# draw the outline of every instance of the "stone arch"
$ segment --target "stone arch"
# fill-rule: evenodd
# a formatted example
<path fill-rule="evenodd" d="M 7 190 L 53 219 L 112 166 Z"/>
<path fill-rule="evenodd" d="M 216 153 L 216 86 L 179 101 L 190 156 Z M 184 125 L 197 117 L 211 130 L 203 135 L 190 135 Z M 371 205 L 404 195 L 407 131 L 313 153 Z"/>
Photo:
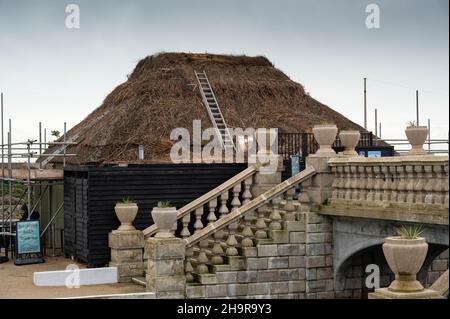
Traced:
<path fill-rule="evenodd" d="M 381 246 L 383 242 L 383 238 L 373 238 L 368 240 L 363 240 L 355 244 L 351 247 L 349 247 L 348 251 L 337 259 L 337 261 L 335 257 L 334 274 L 335 290 L 345 290 L 346 272 L 349 266 L 351 266 L 352 261 L 352 257 L 357 256 L 367 251 Z"/>

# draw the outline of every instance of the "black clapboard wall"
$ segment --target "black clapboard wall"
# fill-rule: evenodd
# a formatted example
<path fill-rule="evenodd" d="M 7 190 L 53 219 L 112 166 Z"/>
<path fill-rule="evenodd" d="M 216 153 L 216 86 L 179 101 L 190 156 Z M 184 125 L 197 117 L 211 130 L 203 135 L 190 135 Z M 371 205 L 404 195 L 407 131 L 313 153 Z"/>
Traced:
<path fill-rule="evenodd" d="M 151 209 L 161 200 L 170 200 L 173 205 L 179 208 L 221 184 L 246 168 L 248 164 L 148 164 L 144 165 L 132 165 L 125 167 L 67 166 L 64 172 L 64 220 L 65 230 L 64 239 L 66 256 L 73 256 L 91 266 L 102 266 L 110 262 L 110 250 L 108 246 L 108 233 L 120 225 L 114 211 L 115 203 L 125 197 L 129 197 L 138 203 L 139 211 L 134 223 L 135 228 L 142 230 L 152 224 Z"/>

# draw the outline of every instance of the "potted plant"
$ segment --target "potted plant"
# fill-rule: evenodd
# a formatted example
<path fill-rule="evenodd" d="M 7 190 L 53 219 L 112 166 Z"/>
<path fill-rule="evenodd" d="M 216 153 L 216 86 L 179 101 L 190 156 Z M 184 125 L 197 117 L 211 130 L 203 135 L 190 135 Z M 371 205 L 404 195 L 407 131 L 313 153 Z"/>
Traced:
<path fill-rule="evenodd" d="M 158 231 L 155 235 L 155 237 L 164 238 L 169 238 L 174 237 L 173 232 L 172 234 L 172 229 L 177 220 L 177 209 L 174 207 L 172 207 L 170 201 L 161 201 L 157 203 L 157 207 L 154 207 L 151 213 L 153 220 L 157 227 Z"/>
<path fill-rule="evenodd" d="M 339 139 L 340 137 L 341 144 L 344 148 L 343 155 L 350 156 L 358 156 L 358 154 L 355 150 L 356 146 L 357 146 L 361 136 L 360 132 L 356 130 L 342 130 L 339 134 Z"/>
<path fill-rule="evenodd" d="M 397 230 L 398 236 L 384 238 L 383 251 L 388 264 L 395 275 L 395 279 L 388 288 L 390 290 L 396 292 L 416 292 L 421 291 L 424 289 L 420 282 L 416 279 L 417 274 L 421 268 L 427 255 L 428 245 L 423 237 L 420 237 L 423 231 L 421 226 L 416 225 L 407 227 L 403 226 Z"/>
<path fill-rule="evenodd" d="M 121 231 L 134 230 L 136 229 L 132 224 L 138 212 L 138 208 L 137 204 L 128 197 L 127 197 L 118 202 L 117 202 L 114 209 L 117 217 L 121 223 L 120 227 L 117 229 Z"/>
<path fill-rule="evenodd" d="M 415 121 L 410 121 L 405 131 L 406 137 L 407 135 L 408 140 L 412 147 L 411 150 L 406 154 L 411 155 L 423 155 L 428 153 L 422 148 L 425 142 L 428 135 L 428 127 L 424 126 L 418 126 Z"/>
<path fill-rule="evenodd" d="M 332 147 L 332 146 L 335 141 L 338 130 L 337 125 L 323 121 L 320 125 L 315 125 L 313 128 L 313 134 L 315 139 L 319 145 L 319 150 L 315 153 L 320 156 L 333 156 L 336 154 Z"/>

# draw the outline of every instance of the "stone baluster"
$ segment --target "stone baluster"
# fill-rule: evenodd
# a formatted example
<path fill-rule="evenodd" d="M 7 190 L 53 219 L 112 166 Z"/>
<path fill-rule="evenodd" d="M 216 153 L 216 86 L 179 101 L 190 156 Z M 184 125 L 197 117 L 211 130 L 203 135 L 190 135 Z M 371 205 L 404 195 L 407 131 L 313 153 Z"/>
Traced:
<path fill-rule="evenodd" d="M 406 187 L 407 194 L 406 198 L 406 202 L 410 204 L 414 203 L 415 195 L 414 188 L 416 180 L 414 174 L 414 167 L 411 165 L 406 165 L 405 168 L 407 178 Z"/>
<path fill-rule="evenodd" d="M 216 214 L 215 216 L 215 212 L 217 205 L 217 198 L 214 198 L 208 203 L 209 213 L 207 217 L 208 223 L 208 225 L 216 221 L 217 219 Z"/>
<path fill-rule="evenodd" d="M 415 195 L 415 203 L 419 204 L 423 204 L 425 199 L 425 188 L 426 184 L 424 168 L 423 165 L 416 165 L 415 164 L 414 169 L 416 176 L 416 182 L 414 187 Z"/>
<path fill-rule="evenodd" d="M 398 198 L 398 190 L 397 192 L 399 180 L 397 173 L 397 170 L 395 165 L 389 165 L 389 167 L 388 169 L 391 176 L 392 176 L 391 189 L 390 201 L 393 202 L 397 202 Z"/>
<path fill-rule="evenodd" d="M 247 178 L 244 182 L 244 190 L 242 196 L 243 198 L 242 205 L 244 205 L 251 201 L 252 197 L 251 188 L 253 182 L 253 178 L 251 177 L 249 178 Z"/>
<path fill-rule="evenodd" d="M 349 165 L 344 167 L 345 180 L 344 189 L 345 187 L 345 192 L 344 199 L 347 200 L 351 200 L 351 174 Z"/>
<path fill-rule="evenodd" d="M 284 220 L 289 221 L 295 221 L 295 208 L 293 199 L 295 192 L 295 188 L 291 188 L 284 193 L 285 202 L 284 209 L 285 213 L 284 216 Z"/>
<path fill-rule="evenodd" d="M 219 219 L 224 218 L 229 212 L 229 210 L 227 204 L 229 197 L 229 192 L 228 190 L 223 192 L 220 196 L 220 202 L 221 204 L 219 210 Z M 226 242 L 222 241 L 227 238 L 228 238 L 228 228 L 225 228 L 217 232 L 221 232 L 220 236 L 221 240 L 220 242 L 223 250 L 224 246 L 226 250 Z"/>
<path fill-rule="evenodd" d="M 209 244 L 208 238 L 199 242 L 198 247 L 199 253 L 197 259 L 197 264 L 198 262 L 196 269 L 198 274 L 203 274 L 208 272 L 208 268 L 206 264 L 209 262 L 206 252 Z"/>
<path fill-rule="evenodd" d="M 358 200 L 359 196 L 359 183 L 358 166 L 354 164 L 350 166 L 350 171 L 352 175 L 351 181 L 351 185 L 350 186 L 352 191 L 351 194 L 351 199 L 354 201 Z"/>
<path fill-rule="evenodd" d="M 213 247 L 211 251 L 212 254 L 211 261 L 212 264 L 222 264 L 223 260 L 222 256 L 224 252 L 223 251 L 223 247 L 222 249 L 221 243 L 223 232 L 221 231 L 216 231 L 213 236 L 214 240 Z M 217 198 L 212 199 L 208 204 L 209 208 L 209 213 L 207 217 L 208 223 L 208 225 L 214 223 L 217 219 L 216 214 L 215 216 L 215 211 L 217 207 Z"/>
<path fill-rule="evenodd" d="M 263 205 L 257 209 L 257 219 L 255 225 L 256 228 L 255 237 L 259 239 L 263 239 L 267 238 L 267 231 L 266 233 L 267 226 L 265 221 L 266 205 Z"/>
<path fill-rule="evenodd" d="M 366 186 L 367 182 L 367 178 L 366 167 L 362 165 L 359 165 L 358 168 L 358 173 L 359 177 L 358 182 L 359 192 L 359 196 L 358 201 L 360 201 L 361 202 L 366 200 L 367 193 Z"/>
<path fill-rule="evenodd" d="M 383 192 L 382 201 L 385 202 L 385 203 L 390 201 L 391 190 L 392 184 L 392 179 L 389 171 L 389 167 L 385 165 L 384 164 L 381 168 L 382 174 L 383 172 L 384 181 L 382 185 Z"/>
<path fill-rule="evenodd" d="M 405 171 L 405 167 L 402 165 L 398 165 L 400 166 L 396 166 L 397 173 L 398 175 L 397 194 L 397 202 L 400 203 L 404 203 L 406 200 L 406 186 Z"/>
<path fill-rule="evenodd" d="M 272 209 L 269 217 L 271 221 L 269 225 L 269 229 L 272 230 L 281 230 L 282 228 L 281 223 L 280 223 L 282 218 L 279 212 L 279 206 L 281 201 L 281 197 L 276 197 L 271 200 L 272 208 Z"/>
<path fill-rule="evenodd" d="M 444 204 L 445 208 L 449 209 L 449 168 L 448 164 L 446 165 L 444 165 Z"/>
<path fill-rule="evenodd" d="M 443 169 L 442 165 L 434 165 L 433 168 L 436 178 L 433 188 L 434 193 L 433 204 L 440 205 L 442 205 L 444 200 L 443 195 L 443 184 L 442 186 L 443 178 Z"/>
<path fill-rule="evenodd" d="M 243 221 L 244 221 L 243 228 L 241 233 L 242 237 L 241 244 L 242 247 L 252 247 L 253 245 L 253 241 L 252 239 L 254 235 L 252 230 L 251 225 L 253 218 L 253 212 L 249 212 L 244 216 Z M 250 191 L 253 180 L 252 176 L 244 181 L 244 191 L 242 196 L 243 200 L 242 204 L 244 205 L 251 201 L 252 196 L 251 191 Z"/>
<path fill-rule="evenodd" d="M 229 212 L 229 210 L 227 206 L 227 202 L 229 198 L 229 193 L 227 190 L 220 195 L 220 202 L 221 204 L 219 210 L 219 219 L 225 217 Z"/>
<path fill-rule="evenodd" d="M 192 272 L 193 274 L 194 269 L 191 263 L 191 259 L 193 256 L 193 249 L 194 248 L 190 247 L 186 249 L 186 253 L 185 261 L 184 265 L 185 269 L 186 282 L 193 282 L 194 278 Z M 188 227 L 191 219 L 191 215 L 187 213 L 182 219 L 182 223 L 183 227 L 181 232 L 180 234 L 183 239 L 188 238 L 191 234 Z"/>
<path fill-rule="evenodd" d="M 229 256 L 236 256 L 238 253 L 236 247 L 238 243 L 235 237 L 236 230 L 238 229 L 238 223 L 237 221 L 230 224 L 229 223 L 228 230 L 229 232 L 227 241 L 226 242 L 227 246 L 226 253 Z M 240 183 L 236 185 L 232 188 L 233 198 L 231 203 L 232 207 L 232 211 L 236 210 L 237 209 L 241 206 L 241 201 L 240 203 L 239 195 L 241 191 L 241 185 Z"/>
<path fill-rule="evenodd" d="M 338 193 L 338 199 L 345 199 L 345 177 L 344 166 L 338 166 L 337 169 L 339 177 L 338 188 L 339 192 Z"/>
<path fill-rule="evenodd" d="M 433 192 L 435 180 L 433 172 L 433 167 L 430 165 L 425 165 L 424 169 L 426 174 L 427 182 L 426 186 L 425 187 L 425 203 L 428 204 L 432 204 L 434 199 L 434 195 Z"/>
<path fill-rule="evenodd" d="M 366 193 L 367 193 L 366 200 L 369 203 L 373 201 L 374 199 L 375 192 L 374 191 L 374 181 L 373 166 L 365 166 L 366 172 L 367 172 Z"/>
<path fill-rule="evenodd" d="M 331 197 L 332 200 L 335 200 L 339 198 L 339 180 L 338 167 L 336 166 L 332 166 L 331 169 L 331 171 L 333 175 L 332 189 L 333 189 Z"/>
<path fill-rule="evenodd" d="M 199 231 L 204 228 L 203 222 L 202 221 L 202 217 L 204 210 L 203 205 L 195 210 L 195 217 L 196 219 L 194 225 L 194 229 L 195 229 L 194 233 L 198 232 Z"/>
<path fill-rule="evenodd" d="M 206 264 L 209 262 L 208 258 L 206 254 L 206 249 L 208 248 L 209 242 L 208 240 L 201 240 L 197 246 L 198 248 L 197 265 L 196 269 L 199 274 L 207 273 L 208 272 L 208 268 Z M 195 229 L 194 233 L 197 233 L 199 231 L 204 228 L 203 221 L 202 223 L 202 218 L 204 210 L 204 209 L 203 205 L 195 210 L 195 216 L 196 220 L 194 224 L 194 229 Z"/>
<path fill-rule="evenodd" d="M 383 180 L 382 175 L 381 168 L 379 164 L 376 164 L 373 168 L 375 176 L 375 182 L 373 187 L 374 189 L 375 194 L 374 195 L 374 201 L 379 202 L 382 200 L 382 184 Z"/>

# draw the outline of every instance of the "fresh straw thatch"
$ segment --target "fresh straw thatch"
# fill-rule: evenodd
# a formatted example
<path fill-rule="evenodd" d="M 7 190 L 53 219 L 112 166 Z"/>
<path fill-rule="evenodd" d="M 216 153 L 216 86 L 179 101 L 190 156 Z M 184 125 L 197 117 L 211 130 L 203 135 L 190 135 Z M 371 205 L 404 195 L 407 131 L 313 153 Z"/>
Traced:
<path fill-rule="evenodd" d="M 144 144 L 146 160 L 156 162 L 169 162 L 169 152 L 174 142 L 170 140 L 170 132 L 177 127 L 192 129 L 192 120 L 201 119 L 203 128 L 212 126 L 210 122 L 196 83 L 194 71 L 206 71 L 216 95 L 227 124 L 233 127 L 276 127 L 282 132 L 297 132 L 310 131 L 313 125 L 324 121 L 333 122 L 341 128 L 364 130 L 361 127 L 309 96 L 301 85 L 291 80 L 265 57 L 230 56 L 206 54 L 170 53 L 162 53 L 144 58 L 138 63 L 128 80 L 114 89 L 106 98 L 101 106 L 68 132 L 67 138 L 79 133 L 78 145 L 69 148 L 68 153 L 76 153 L 77 157 L 69 158 L 67 162 L 76 164 L 136 161 L 138 145 Z M 56 157 L 53 162 L 62 160 Z"/>

